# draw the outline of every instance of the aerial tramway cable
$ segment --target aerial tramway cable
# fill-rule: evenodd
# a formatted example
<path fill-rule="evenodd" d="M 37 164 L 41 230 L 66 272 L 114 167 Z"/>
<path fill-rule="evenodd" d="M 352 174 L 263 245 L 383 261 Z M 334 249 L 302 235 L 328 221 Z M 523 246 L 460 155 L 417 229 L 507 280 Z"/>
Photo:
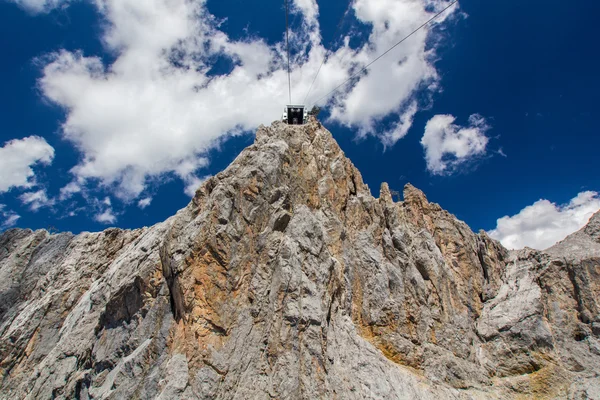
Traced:
<path fill-rule="evenodd" d="M 303 101 L 303 104 L 305 104 L 308 97 L 319 74 L 331 51 L 331 49 L 328 49 L 323 59 L 311 84 Z M 335 39 L 341 27 L 343 22 L 349 11 L 354 0 L 350 0 L 346 9 L 340 20 L 332 37 L 332 44 Z"/>
<path fill-rule="evenodd" d="M 320 101 L 326 98 L 330 95 L 335 92 L 339 89 L 344 86 L 350 81 L 357 76 L 368 70 L 368 68 L 387 54 L 392 50 L 405 41 L 438 17 L 453 6 L 459 1 L 455 0 L 442 10 L 420 26 L 394 45 L 387 50 L 356 73 L 351 75 L 350 77 L 341 84 L 314 102 L 313 101 L 313 105 L 315 105 Z"/>
<path fill-rule="evenodd" d="M 288 80 L 289 91 L 289 104 L 292 104 L 292 100 L 291 79 L 290 58 L 289 35 L 289 0 L 285 0 L 286 14 L 285 20 L 286 22 L 286 35 L 287 57 Z"/>

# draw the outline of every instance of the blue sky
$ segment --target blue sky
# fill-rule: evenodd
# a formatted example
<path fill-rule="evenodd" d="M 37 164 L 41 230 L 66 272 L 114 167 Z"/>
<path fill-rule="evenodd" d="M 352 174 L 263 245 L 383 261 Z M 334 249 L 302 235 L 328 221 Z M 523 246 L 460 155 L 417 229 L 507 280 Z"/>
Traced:
<path fill-rule="evenodd" d="M 110 0 L 0 0 L 0 74 L 2 81 L 0 147 L 0 225 L 79 232 L 100 230 L 110 226 L 137 228 L 165 220 L 189 202 L 189 194 L 202 179 L 225 168 L 252 140 L 255 127 L 276 120 L 288 98 L 283 52 L 284 12 L 282 1 L 209 0 L 205 2 Z M 600 143 L 597 126 L 600 58 L 594 50 L 600 29 L 594 20 L 600 5 L 592 0 L 581 0 L 575 5 L 563 1 L 489 2 L 463 0 L 434 25 L 423 30 L 375 64 L 369 74 L 324 101 L 321 119 L 362 173 L 375 196 L 384 180 L 399 192 L 408 181 L 476 230 L 485 229 L 508 246 L 544 248 L 581 227 L 599 206 L 600 180 L 595 156 Z M 439 0 L 356 0 L 334 38 L 337 23 L 349 4 L 345 1 L 293 0 L 291 16 L 295 103 L 302 100 L 327 48 L 332 52 L 309 98 L 309 104 L 345 80 L 352 66 L 364 65 L 449 3 Z M 229 112 L 232 104 L 244 104 L 239 111 Z"/>

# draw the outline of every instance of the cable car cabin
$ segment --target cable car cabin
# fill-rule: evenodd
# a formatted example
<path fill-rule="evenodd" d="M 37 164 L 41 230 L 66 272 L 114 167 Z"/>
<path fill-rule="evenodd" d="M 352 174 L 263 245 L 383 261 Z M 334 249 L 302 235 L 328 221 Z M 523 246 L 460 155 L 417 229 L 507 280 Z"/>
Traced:
<path fill-rule="evenodd" d="M 285 107 L 282 120 L 286 123 L 290 125 L 302 125 L 308 122 L 308 113 L 307 108 L 303 105 L 289 105 Z"/>

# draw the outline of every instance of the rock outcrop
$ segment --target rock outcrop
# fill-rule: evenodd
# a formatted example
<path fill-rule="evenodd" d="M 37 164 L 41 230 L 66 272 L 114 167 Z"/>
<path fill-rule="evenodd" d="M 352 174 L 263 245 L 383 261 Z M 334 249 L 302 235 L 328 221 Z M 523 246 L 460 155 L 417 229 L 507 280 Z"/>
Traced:
<path fill-rule="evenodd" d="M 313 118 L 306 126 L 289 126 L 279 123 L 258 129 L 255 141 L 224 171 L 205 182 L 187 207 L 160 225 L 132 231 L 113 229 L 98 233 L 52 235 L 45 231 L 9 230 L 0 236 L 0 399 L 266 399 L 341 399 L 600 398 L 600 215 L 596 215 L 587 227 L 546 251 L 509 252 L 481 231 L 478 235 L 415 188 L 407 184 L 402 202 L 394 202 L 387 184 L 382 185 L 379 199 L 373 197 L 358 172 L 329 133 Z"/>

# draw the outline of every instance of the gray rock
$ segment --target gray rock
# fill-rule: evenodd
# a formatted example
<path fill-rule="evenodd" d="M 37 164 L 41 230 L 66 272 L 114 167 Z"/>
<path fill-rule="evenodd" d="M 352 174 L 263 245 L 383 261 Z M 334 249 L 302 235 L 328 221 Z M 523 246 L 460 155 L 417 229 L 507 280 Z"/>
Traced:
<path fill-rule="evenodd" d="M 278 122 L 258 130 L 254 144 L 245 149 L 227 169 L 204 182 L 189 205 L 164 223 L 133 231 L 113 229 L 98 233 L 52 235 L 45 231 L 9 230 L 0 236 L 0 399 L 119 399 L 123 398 L 186 399 L 340 398 L 345 399 L 598 398 L 600 369 L 599 325 L 600 271 L 599 213 L 585 228 L 546 251 L 509 252 L 483 232 L 477 234 L 438 205 L 428 201 L 423 192 L 407 184 L 403 201 L 395 202 L 388 185 L 383 183 L 379 200 L 373 197 L 358 171 L 319 122 L 312 118 L 306 126 L 288 126 Z"/>

